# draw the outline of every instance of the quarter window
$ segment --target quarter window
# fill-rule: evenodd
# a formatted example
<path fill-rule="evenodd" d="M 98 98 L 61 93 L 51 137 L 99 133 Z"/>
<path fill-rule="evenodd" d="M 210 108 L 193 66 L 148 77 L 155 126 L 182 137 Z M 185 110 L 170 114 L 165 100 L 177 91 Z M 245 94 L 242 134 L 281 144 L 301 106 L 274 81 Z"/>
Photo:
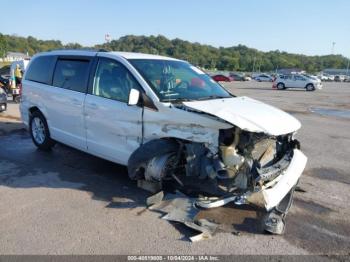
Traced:
<path fill-rule="evenodd" d="M 88 72 L 89 68 L 89 60 L 71 60 L 59 59 L 57 62 L 54 75 L 53 82 L 53 86 L 59 87 L 79 92 L 86 92 Z"/>
<path fill-rule="evenodd" d="M 93 95 L 94 95 L 127 103 L 130 89 L 134 89 L 141 90 L 140 86 L 136 80 L 131 74 L 123 65 L 116 61 L 109 59 L 100 59 L 97 68 L 94 80 L 93 89 Z"/>
<path fill-rule="evenodd" d="M 45 84 L 51 84 L 52 74 L 52 73 L 56 58 L 55 56 L 39 56 L 32 61 L 26 73 L 26 80 L 28 80 Z"/>

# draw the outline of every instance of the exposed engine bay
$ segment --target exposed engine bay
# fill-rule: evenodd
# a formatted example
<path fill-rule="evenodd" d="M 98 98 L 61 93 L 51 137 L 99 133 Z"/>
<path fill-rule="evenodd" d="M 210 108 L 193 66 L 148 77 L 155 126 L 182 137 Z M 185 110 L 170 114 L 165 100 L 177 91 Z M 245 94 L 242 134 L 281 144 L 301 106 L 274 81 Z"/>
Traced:
<path fill-rule="evenodd" d="M 290 165 L 295 154 L 301 154 L 299 141 L 293 139 L 293 134 L 277 136 L 271 136 L 261 133 L 255 133 L 242 130 L 236 126 L 232 128 L 219 131 L 218 143 L 219 147 L 218 153 L 214 154 L 205 144 L 181 140 L 165 139 L 161 142 L 151 141 L 145 144 L 145 148 L 137 154 L 145 154 L 144 161 L 133 172 L 132 178 L 142 179 L 159 185 L 159 189 L 170 184 L 175 188 L 187 194 L 196 195 L 197 199 L 195 203 L 199 208 L 214 208 L 233 202 L 238 205 L 245 204 L 251 204 L 265 208 L 269 212 L 275 225 L 270 225 L 267 231 L 278 234 L 284 233 L 284 218 L 290 206 L 294 189 L 298 181 L 298 176 L 293 176 L 293 180 L 283 182 L 283 178 Z M 152 155 L 151 150 L 160 150 L 160 154 Z M 277 192 L 273 187 L 284 189 Z M 147 144 L 153 144 L 149 149 Z M 272 194 L 268 191 L 273 189 Z"/>
<path fill-rule="evenodd" d="M 226 130 L 220 130 L 219 141 L 219 153 L 214 155 L 210 151 L 203 143 L 188 143 L 178 140 L 178 147 L 177 152 L 172 152 L 155 157 L 151 159 L 144 168 L 144 178 L 149 181 L 158 182 L 175 179 L 180 185 L 188 184 L 195 178 L 195 183 L 196 187 L 200 187 L 204 183 L 208 183 L 213 186 L 208 193 L 212 195 L 221 196 L 237 191 L 242 192 L 254 189 L 275 179 L 281 172 L 287 168 L 292 157 L 294 148 L 299 148 L 299 144 L 297 140 L 292 140 L 292 135 L 288 135 L 277 137 L 270 137 L 263 134 L 257 134 L 243 131 L 238 128 L 234 128 Z M 169 146 L 175 143 L 169 141 Z"/>

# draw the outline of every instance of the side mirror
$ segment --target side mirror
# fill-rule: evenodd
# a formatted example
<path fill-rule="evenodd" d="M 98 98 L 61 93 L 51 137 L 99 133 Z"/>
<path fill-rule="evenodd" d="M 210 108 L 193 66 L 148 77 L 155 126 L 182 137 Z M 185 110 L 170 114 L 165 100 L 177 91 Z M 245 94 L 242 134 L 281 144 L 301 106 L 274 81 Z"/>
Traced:
<path fill-rule="evenodd" d="M 139 91 L 135 89 L 131 89 L 129 94 L 128 103 L 129 106 L 133 105 L 137 105 L 139 101 L 140 97 L 140 93 Z"/>

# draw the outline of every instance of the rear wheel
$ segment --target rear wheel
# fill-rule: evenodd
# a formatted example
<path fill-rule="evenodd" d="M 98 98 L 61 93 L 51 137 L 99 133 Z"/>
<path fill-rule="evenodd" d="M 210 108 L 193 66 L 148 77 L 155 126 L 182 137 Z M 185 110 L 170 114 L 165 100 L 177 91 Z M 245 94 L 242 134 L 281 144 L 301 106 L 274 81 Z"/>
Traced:
<path fill-rule="evenodd" d="M 29 128 L 32 139 L 35 145 L 40 149 L 46 151 L 50 150 L 54 145 L 55 144 L 54 140 L 51 139 L 50 134 L 47 123 L 45 117 L 39 112 L 37 111 L 33 113 L 32 114 L 30 118 Z"/>
<path fill-rule="evenodd" d="M 306 86 L 306 90 L 309 91 L 314 91 L 315 89 L 314 85 L 313 84 L 309 84 Z"/>
<path fill-rule="evenodd" d="M 279 90 L 284 90 L 285 89 L 285 85 L 282 83 L 278 83 L 277 88 Z"/>

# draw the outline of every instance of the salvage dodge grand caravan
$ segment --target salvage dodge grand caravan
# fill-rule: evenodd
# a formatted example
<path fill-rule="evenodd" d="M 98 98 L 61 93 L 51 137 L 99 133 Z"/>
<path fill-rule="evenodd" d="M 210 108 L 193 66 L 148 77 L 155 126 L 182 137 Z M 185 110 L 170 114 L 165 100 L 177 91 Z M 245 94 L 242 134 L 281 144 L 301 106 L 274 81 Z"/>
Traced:
<path fill-rule="evenodd" d="M 161 185 L 170 181 L 182 188 L 191 186 L 211 197 L 200 201 L 198 205 L 205 208 L 217 207 L 232 201 L 238 204 L 245 203 L 263 207 L 274 216 L 283 217 L 290 205 L 295 187 L 304 169 L 307 159 L 301 151 L 299 143 L 293 136 L 301 126 L 300 122 L 290 115 L 280 110 L 248 97 L 235 97 L 198 68 L 184 61 L 166 57 L 133 53 L 111 52 L 73 51 L 66 50 L 46 52 L 37 55 L 32 59 L 24 76 L 22 98 L 20 109 L 23 121 L 28 127 L 34 143 L 39 149 L 48 150 L 54 145 L 56 141 L 108 160 L 127 166 L 130 178 L 154 183 Z"/>

